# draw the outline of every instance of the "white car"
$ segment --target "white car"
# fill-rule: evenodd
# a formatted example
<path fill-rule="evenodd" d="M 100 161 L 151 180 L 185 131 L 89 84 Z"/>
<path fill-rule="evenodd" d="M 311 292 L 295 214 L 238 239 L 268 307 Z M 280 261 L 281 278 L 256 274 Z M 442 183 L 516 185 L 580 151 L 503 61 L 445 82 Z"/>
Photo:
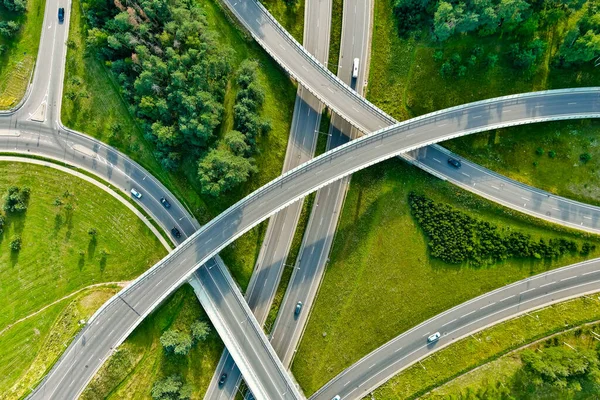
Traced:
<path fill-rule="evenodd" d="M 358 77 L 359 67 L 359 58 L 354 58 L 353 62 L 352 75 L 353 78 L 357 78 Z"/>
<path fill-rule="evenodd" d="M 330 400 L 341 400 L 341 397 L 339 395 L 337 395 L 335 396 Z"/>
<path fill-rule="evenodd" d="M 429 343 L 433 343 L 438 341 L 439 340 L 441 336 L 440 332 L 435 332 L 435 333 L 431 335 L 427 338 L 427 342 Z"/>
<path fill-rule="evenodd" d="M 132 188 L 131 191 L 131 193 L 135 198 L 140 199 L 142 198 L 142 194 L 139 192 L 134 188 Z"/>

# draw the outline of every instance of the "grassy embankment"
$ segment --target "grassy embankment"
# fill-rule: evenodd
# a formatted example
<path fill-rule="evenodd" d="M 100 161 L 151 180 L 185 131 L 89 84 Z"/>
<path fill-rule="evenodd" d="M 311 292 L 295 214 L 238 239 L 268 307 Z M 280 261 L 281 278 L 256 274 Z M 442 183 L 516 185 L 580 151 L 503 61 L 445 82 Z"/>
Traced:
<path fill-rule="evenodd" d="M 429 34 L 423 32 L 418 39 L 398 37 L 391 0 L 376 0 L 371 69 L 369 79 L 368 98 L 391 115 L 400 120 L 452 106 L 497 96 L 548 89 L 597 85 L 600 72 L 591 65 L 562 69 L 552 66 L 552 60 L 573 17 L 547 27 L 540 27 L 537 34 L 549 44 L 541 63 L 530 77 L 513 68 L 507 55 L 512 36 L 483 38 L 473 34 L 465 36 L 458 35 L 448 40 L 442 45 L 432 41 Z M 600 152 L 596 138 L 599 125 L 593 121 L 569 121 L 537 124 L 471 135 L 443 143 L 447 147 L 461 155 L 522 182 L 574 199 L 597 204 L 598 168 L 600 164 Z M 446 79 L 440 75 L 440 63 L 433 60 L 434 52 L 441 49 L 446 57 L 458 52 L 466 59 L 470 51 L 479 45 L 487 52 L 494 52 L 499 55 L 499 63 L 491 69 L 479 65 L 470 70 L 465 77 Z M 588 152 L 593 158 L 586 164 L 580 162 L 579 155 Z M 537 156 L 535 150 L 540 147 L 546 151 L 542 157 Z M 553 149 L 557 156 L 551 159 L 547 153 Z"/>
<path fill-rule="evenodd" d="M 101 369 L 96 375 L 82 396 L 83 400 L 108 399 L 151 399 L 150 391 L 154 382 L 162 377 L 177 374 L 193 386 L 193 399 L 201 399 L 207 388 L 223 348 L 223 345 L 213 327 L 209 336 L 206 340 L 195 345 L 187 356 L 166 355 L 159 341 L 162 332 L 168 329 L 187 330 L 194 320 L 207 319 L 190 285 L 185 285 L 176 292 L 134 331 L 126 341 Z"/>
<path fill-rule="evenodd" d="M 271 120 L 272 130 L 269 134 L 258 138 L 259 153 L 255 156 L 259 172 L 242 186 L 216 199 L 201 195 L 196 176 L 197 168 L 194 163 L 185 163 L 176 173 L 168 173 L 162 169 L 153 155 L 153 145 L 145 139 L 139 127 L 129 113 L 128 108 L 119 95 L 117 83 L 113 81 L 102 63 L 86 52 L 85 37 L 87 31 L 79 0 L 73 3 L 71 19 L 70 42 L 65 81 L 67 87 L 75 76 L 80 78 L 89 98 L 78 99 L 76 104 L 65 97 L 63 104 L 63 124 L 107 142 L 132 157 L 157 177 L 175 194 L 188 205 L 200 222 L 204 223 L 253 190 L 280 175 L 289 133 L 295 93 L 295 88 L 284 73 L 257 44 L 248 38 L 234 26 L 217 3 L 211 0 L 201 0 L 210 27 L 219 33 L 219 41 L 223 47 L 232 49 L 234 69 L 246 58 L 257 59 L 260 65 L 259 78 L 265 90 L 265 99 L 262 116 Z M 242 287 L 246 287 L 263 237 L 264 224 L 243 236 L 221 253 L 237 281 Z M 225 115 L 218 133 L 223 134 L 229 130 L 233 123 L 233 106 L 237 89 L 232 81 L 225 98 Z M 114 134 L 110 127 L 117 122 L 121 125 L 121 132 Z"/>
<path fill-rule="evenodd" d="M 73 176 L 45 167 L 26 164 L 0 162 L 0 193 L 4 194 L 9 186 L 31 187 L 31 196 L 27 211 L 21 215 L 8 215 L 0 243 L 0 316 L 0 392 L 14 394 L 38 380 L 45 369 L 54 362 L 78 328 L 77 321 L 90 315 L 114 290 L 105 296 L 89 289 L 61 301 L 64 297 L 93 284 L 131 280 L 140 274 L 166 253 L 164 247 L 141 220 L 112 196 L 91 184 Z M 9 250 L 9 243 L 16 234 L 22 238 L 22 249 L 16 253 Z M 95 239 L 88 234 L 90 227 L 98 230 Z M 57 198 L 63 205 L 54 205 Z M 41 311 L 45 306 L 56 303 Z"/>
<path fill-rule="evenodd" d="M 280 24 L 300 43 L 303 43 L 304 22 L 305 0 L 296 0 L 293 5 L 287 5 L 284 0 L 261 0 L 261 2 Z"/>
<path fill-rule="evenodd" d="M 45 5 L 45 0 L 27 0 L 27 12 L 17 14 L 9 11 L 0 5 L 0 21 L 14 20 L 22 24 L 21 29 L 15 37 L 10 39 L 0 36 L 0 45 L 5 45 L 8 49 L 0 58 L 0 110 L 9 109 L 17 105 L 25 93 L 35 62 L 39 46 L 44 15 Z"/>
<path fill-rule="evenodd" d="M 424 399 L 439 399 L 451 394 L 457 394 L 467 387 L 474 389 L 492 382 L 499 381 L 506 385 L 521 365 L 519 352 L 508 354 L 506 353 L 559 332 L 570 331 L 559 336 L 560 343 L 566 342 L 571 345 L 596 346 L 597 342 L 590 333 L 582 335 L 572 328 L 600 319 L 600 302 L 597 295 L 578 298 L 536 311 L 487 329 L 451 345 L 403 371 L 373 393 L 376 400 L 416 398 L 420 396 Z M 589 398 L 584 390 L 579 398 Z M 539 348 L 544 342 L 532 345 L 533 348 Z M 440 388 L 423 396 L 423 394 L 438 387 Z M 594 330 L 599 331 L 596 323 Z"/>
<path fill-rule="evenodd" d="M 447 203 L 468 214 L 502 227 L 507 226 L 536 238 L 543 237 L 547 239 L 559 236 L 574 240 L 581 245 L 584 234 L 555 226 L 498 206 L 396 160 L 391 160 L 354 174 L 330 257 L 330 262 L 308 325 L 292 368 L 294 374 L 307 394 L 312 393 L 335 375 L 367 353 L 404 331 L 441 312 L 476 296 L 520 279 L 583 259 L 580 255 L 566 256 L 553 261 L 538 261 L 511 259 L 490 266 L 477 268 L 464 265 L 451 265 L 430 257 L 427 247 L 427 240 L 411 215 L 407 200 L 410 191 L 415 191 L 438 201 Z M 593 237 L 592 241 L 598 244 L 599 238 Z"/>

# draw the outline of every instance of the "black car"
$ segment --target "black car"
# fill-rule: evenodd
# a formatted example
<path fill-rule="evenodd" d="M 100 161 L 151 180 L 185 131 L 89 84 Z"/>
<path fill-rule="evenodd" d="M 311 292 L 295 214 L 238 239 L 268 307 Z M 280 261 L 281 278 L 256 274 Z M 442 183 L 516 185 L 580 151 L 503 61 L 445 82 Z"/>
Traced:
<path fill-rule="evenodd" d="M 227 374 L 225 373 L 223 373 L 220 377 L 218 384 L 219 384 L 219 387 L 223 386 L 227 378 Z"/>
<path fill-rule="evenodd" d="M 163 198 L 160 199 L 161 204 L 167 209 L 168 209 L 172 206 L 171 205 L 167 199 L 163 197 Z"/>
<path fill-rule="evenodd" d="M 64 22 L 64 17 L 65 11 L 63 7 L 60 7 L 58 10 L 58 19 L 60 23 Z"/>
<path fill-rule="evenodd" d="M 461 162 L 458 160 L 453 158 L 449 158 L 447 162 L 448 162 L 448 164 L 457 169 L 461 168 Z"/>
<path fill-rule="evenodd" d="M 181 232 L 175 227 L 174 226 L 171 230 L 172 235 L 177 238 L 180 238 L 181 236 Z"/>

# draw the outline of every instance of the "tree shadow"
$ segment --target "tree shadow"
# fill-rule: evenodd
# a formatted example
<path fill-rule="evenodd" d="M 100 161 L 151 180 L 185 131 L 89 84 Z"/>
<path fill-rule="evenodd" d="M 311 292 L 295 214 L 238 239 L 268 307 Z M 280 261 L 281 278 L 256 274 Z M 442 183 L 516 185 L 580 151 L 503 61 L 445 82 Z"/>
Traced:
<path fill-rule="evenodd" d="M 80 256 L 78 262 L 78 267 L 80 272 L 82 271 L 85 265 L 85 254 L 84 252 L 80 252 Z"/>
<path fill-rule="evenodd" d="M 60 212 L 55 215 L 54 228 L 55 236 L 59 232 L 63 224 L 63 218 Z"/>
<path fill-rule="evenodd" d="M 99 265 L 101 274 L 102 273 L 103 273 L 106 267 L 107 263 L 107 256 L 109 256 L 105 253 L 103 253 L 100 260 Z"/>
<path fill-rule="evenodd" d="M 92 236 L 88 245 L 88 251 L 87 249 L 88 256 L 88 260 L 92 260 L 94 257 L 97 246 L 97 240 L 95 236 Z"/>

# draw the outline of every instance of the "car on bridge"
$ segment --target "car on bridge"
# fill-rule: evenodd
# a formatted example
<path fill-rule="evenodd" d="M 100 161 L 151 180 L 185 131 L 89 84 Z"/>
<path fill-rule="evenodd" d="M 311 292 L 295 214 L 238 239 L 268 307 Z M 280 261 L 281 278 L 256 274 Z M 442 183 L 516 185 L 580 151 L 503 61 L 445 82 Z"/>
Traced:
<path fill-rule="evenodd" d="M 175 227 L 174 226 L 171 230 L 172 235 L 176 238 L 180 238 L 181 236 L 181 232 Z"/>
<path fill-rule="evenodd" d="M 163 196 L 160 200 L 161 204 L 167 209 L 169 209 L 171 206 L 170 202 L 164 197 Z"/>
<path fill-rule="evenodd" d="M 225 373 L 223 373 L 220 377 L 218 384 L 220 388 L 221 387 L 225 384 L 227 378 L 227 374 Z"/>
<path fill-rule="evenodd" d="M 142 198 L 142 194 L 134 188 L 132 188 L 131 191 L 132 196 L 133 196 L 138 199 L 140 199 Z"/>

